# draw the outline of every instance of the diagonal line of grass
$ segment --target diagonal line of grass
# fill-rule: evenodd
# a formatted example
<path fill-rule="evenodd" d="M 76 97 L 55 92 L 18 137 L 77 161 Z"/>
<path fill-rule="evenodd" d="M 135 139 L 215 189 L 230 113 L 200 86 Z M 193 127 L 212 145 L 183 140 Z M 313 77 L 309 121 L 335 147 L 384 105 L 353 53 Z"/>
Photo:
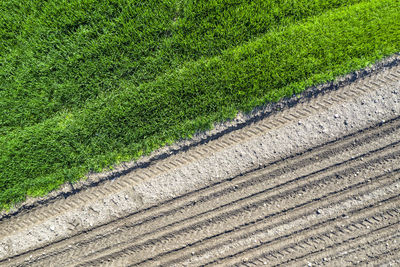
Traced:
<path fill-rule="evenodd" d="M 65 112 L 38 124 L 15 131 L 0 137 L 0 204 L 2 208 L 9 208 L 11 204 L 24 199 L 26 195 L 36 196 L 45 194 L 67 181 L 75 181 L 91 170 L 98 171 L 115 163 L 136 158 L 157 148 L 181 138 L 189 137 L 198 130 L 209 129 L 213 122 L 233 118 L 238 110 L 248 111 L 257 106 L 300 92 L 309 86 L 331 80 L 335 77 L 366 66 L 388 55 L 400 51 L 400 0 L 372 0 L 329 11 L 322 15 L 272 31 L 251 42 L 225 51 L 220 55 L 187 63 L 179 69 L 167 73 L 150 82 L 138 85 L 128 81 L 121 84 L 120 90 L 100 95 L 80 109 L 70 112 Z"/>

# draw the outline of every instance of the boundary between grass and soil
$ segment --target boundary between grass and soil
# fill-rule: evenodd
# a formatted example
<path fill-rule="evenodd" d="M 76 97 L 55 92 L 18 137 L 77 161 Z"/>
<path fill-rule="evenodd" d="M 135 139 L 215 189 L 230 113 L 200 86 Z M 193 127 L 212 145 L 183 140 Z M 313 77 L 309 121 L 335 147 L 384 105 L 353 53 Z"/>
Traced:
<path fill-rule="evenodd" d="M 183 141 L 169 148 L 177 151 L 162 159 L 150 161 L 147 167 L 129 169 L 129 163 L 114 172 L 93 174 L 88 179 L 99 179 L 90 186 L 81 186 L 66 197 L 61 196 L 42 205 L 37 204 L 29 209 L 22 209 L 14 215 L 3 216 L 0 220 L 0 261 L 10 260 L 20 255 L 24 257 L 30 253 L 82 234 L 88 233 L 105 225 L 111 225 L 131 216 L 139 216 L 145 212 L 153 212 L 163 203 L 168 203 L 172 199 L 180 199 L 188 194 L 226 182 L 228 184 L 235 178 L 261 168 L 266 168 L 275 162 L 296 156 L 352 134 L 382 125 L 400 116 L 400 65 L 396 55 L 379 64 L 358 73 L 366 75 L 361 79 L 352 79 L 351 75 L 336 79 L 337 86 L 322 85 L 311 90 L 310 94 L 305 93 L 301 99 L 290 104 L 289 99 L 269 106 L 275 108 L 268 111 L 268 106 L 255 110 L 251 114 L 238 116 L 236 120 L 219 126 L 213 131 L 196 135 L 197 140 Z M 159 151 L 161 155 L 167 151 Z M 260 115 L 266 111 L 266 116 Z M 139 164 L 131 161 L 132 165 Z M 341 82 L 346 85 L 340 87 Z M 126 174 L 122 175 L 125 168 Z M 202 138 L 207 141 L 201 142 Z"/>
<path fill-rule="evenodd" d="M 57 89 L 56 94 L 64 96 L 49 106 L 60 104 L 60 112 L 44 114 L 49 119 L 42 120 L 34 116 L 35 122 L 28 119 L 22 128 L 11 123 L 16 118 L 6 111 L 6 118 L 10 117 L 10 130 L 0 138 L 0 154 L 1 182 L 0 203 L 1 209 L 9 210 L 16 203 L 22 203 L 27 196 L 39 197 L 59 188 L 68 180 L 73 184 L 65 187 L 66 192 L 79 188 L 74 184 L 91 172 L 107 171 L 111 166 L 138 159 L 167 144 L 172 144 L 181 139 L 191 138 L 196 132 L 210 129 L 213 123 L 235 118 L 238 111 L 250 112 L 253 108 L 299 93 L 310 86 L 332 80 L 336 77 L 364 67 L 384 57 L 400 51 L 398 24 L 400 17 L 397 11 L 399 2 L 391 0 L 372 0 L 346 5 L 286 26 L 271 29 L 265 34 L 241 45 L 229 47 L 214 56 L 210 55 L 188 61 L 151 79 L 136 83 L 125 81 L 116 86 L 116 90 L 108 91 L 107 86 L 99 86 L 100 94 L 95 96 L 85 92 L 90 99 L 83 104 L 78 101 L 76 109 L 67 107 L 63 101 L 65 95 Z M 22 110 L 28 114 L 35 113 L 42 114 L 41 105 L 37 109 L 25 106 L 25 98 L 18 102 L 25 108 L 15 110 L 20 115 Z M 78 97 L 82 88 L 75 81 L 71 85 L 77 91 L 70 96 Z M 22 92 L 35 94 L 36 90 L 29 90 L 30 86 L 22 86 Z M 52 90 L 54 86 L 40 86 L 45 90 Z M 12 104 L 16 100 L 12 97 L 5 103 Z M 36 99 L 28 98 L 29 102 L 37 104 Z M 159 59 L 164 62 L 164 55 Z M 339 3 L 350 2 L 344 0 Z"/>
<path fill-rule="evenodd" d="M 92 173 L 87 175 L 87 179 L 78 182 L 74 184 L 67 183 L 58 190 L 53 191 L 44 197 L 34 198 L 30 197 L 25 201 L 15 206 L 8 212 L 3 210 L 0 215 L 0 221 L 30 210 L 42 205 L 46 205 L 61 199 L 66 199 L 72 195 L 85 190 L 102 184 L 107 181 L 112 181 L 135 170 L 144 169 L 160 161 L 180 153 L 185 152 L 194 147 L 200 145 L 205 144 L 231 132 L 236 131 L 286 109 L 305 102 L 331 91 L 337 90 L 358 80 L 392 67 L 400 65 L 400 53 L 397 53 L 392 56 L 386 58 L 370 66 L 360 70 L 354 71 L 331 82 L 316 86 L 310 87 L 298 95 L 288 98 L 282 99 L 276 103 L 269 103 L 246 114 L 240 113 L 232 120 L 222 123 L 214 124 L 213 129 L 195 134 L 193 138 L 189 140 L 181 140 L 172 145 L 164 147 L 155 151 L 148 156 L 145 156 L 136 161 L 128 162 L 115 166 L 113 171 L 98 173 Z"/>

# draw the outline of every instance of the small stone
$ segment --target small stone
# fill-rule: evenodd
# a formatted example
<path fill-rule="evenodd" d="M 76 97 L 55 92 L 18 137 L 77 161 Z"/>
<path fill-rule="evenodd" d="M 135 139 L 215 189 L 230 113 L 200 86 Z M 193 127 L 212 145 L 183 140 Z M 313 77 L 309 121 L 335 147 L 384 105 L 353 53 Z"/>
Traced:
<path fill-rule="evenodd" d="M 322 212 L 322 210 L 321 209 L 317 209 L 316 212 L 317 214 L 321 214 Z"/>
<path fill-rule="evenodd" d="M 335 119 L 339 118 L 339 115 L 338 114 L 334 114 L 334 118 L 337 118 Z"/>
<path fill-rule="evenodd" d="M 51 225 L 50 228 L 51 231 L 54 231 L 55 229 L 54 225 Z"/>
<path fill-rule="evenodd" d="M 348 125 L 348 121 L 346 119 L 344 122 L 344 125 Z"/>

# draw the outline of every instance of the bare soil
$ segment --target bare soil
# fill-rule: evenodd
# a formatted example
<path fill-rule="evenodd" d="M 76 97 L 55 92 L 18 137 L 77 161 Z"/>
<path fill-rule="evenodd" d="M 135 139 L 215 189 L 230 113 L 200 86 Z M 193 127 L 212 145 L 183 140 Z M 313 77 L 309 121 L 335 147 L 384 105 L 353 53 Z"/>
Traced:
<path fill-rule="evenodd" d="M 143 168 L 128 168 L 112 179 L 106 179 L 95 186 L 83 187 L 75 192 L 25 209 L 21 208 L 14 215 L 4 215 L 0 220 L 0 266 L 90 266 L 97 265 L 120 266 L 134 265 L 153 266 L 188 266 L 211 265 L 225 266 L 282 265 L 328 265 L 332 266 L 361 265 L 400 265 L 400 65 L 394 64 L 370 72 L 365 76 L 329 90 L 323 90 L 277 112 L 256 120 L 249 120 L 246 125 L 212 138 L 153 161 Z"/>

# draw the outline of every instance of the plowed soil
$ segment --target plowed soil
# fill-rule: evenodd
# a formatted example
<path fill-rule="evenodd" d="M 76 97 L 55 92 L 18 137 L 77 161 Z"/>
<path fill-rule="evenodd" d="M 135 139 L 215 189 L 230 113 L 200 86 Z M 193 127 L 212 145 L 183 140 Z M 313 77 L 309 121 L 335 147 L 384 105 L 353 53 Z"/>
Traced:
<path fill-rule="evenodd" d="M 400 66 L 394 66 L 376 72 L 365 78 L 267 117 L 239 130 L 230 132 L 216 139 L 154 163 L 145 169 L 137 169 L 118 178 L 61 199 L 3 218 L 0 222 L 0 265 L 9 266 L 202 266 L 253 266 L 257 265 L 278 266 L 300 266 L 327 265 L 331 266 L 362 265 L 400 265 Z"/>

